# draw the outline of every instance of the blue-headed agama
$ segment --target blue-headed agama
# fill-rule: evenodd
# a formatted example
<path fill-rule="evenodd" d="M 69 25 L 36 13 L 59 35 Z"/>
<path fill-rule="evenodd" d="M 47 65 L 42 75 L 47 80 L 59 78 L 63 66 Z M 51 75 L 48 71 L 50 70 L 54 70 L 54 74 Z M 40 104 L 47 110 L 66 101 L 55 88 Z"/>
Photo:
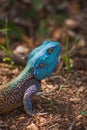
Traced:
<path fill-rule="evenodd" d="M 10 82 L 4 85 L 1 85 L 0 88 L 0 114 L 3 114 L 11 111 L 17 108 L 23 104 L 25 110 L 27 114 L 32 115 L 33 113 L 31 99 L 32 95 L 33 96 L 40 90 L 41 86 L 41 80 L 46 78 L 50 76 L 50 75 L 53 71 L 58 62 L 61 50 L 61 46 L 59 42 L 52 41 L 46 40 L 40 46 L 36 48 L 29 54 L 27 64 L 26 66 L 19 76 L 18 76 Z"/>

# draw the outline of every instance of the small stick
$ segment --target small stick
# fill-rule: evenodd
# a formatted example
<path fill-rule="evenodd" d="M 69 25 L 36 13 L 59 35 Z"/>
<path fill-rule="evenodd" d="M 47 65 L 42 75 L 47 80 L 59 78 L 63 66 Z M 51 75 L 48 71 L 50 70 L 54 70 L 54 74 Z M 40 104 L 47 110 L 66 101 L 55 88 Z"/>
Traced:
<path fill-rule="evenodd" d="M 27 58 L 24 58 L 13 53 L 11 53 L 11 57 L 14 62 L 18 65 L 20 65 L 24 67 L 25 67 L 27 60 Z M 6 52 L 5 54 L 2 50 L 0 53 L 0 61 L 3 61 L 4 58 L 9 56 L 6 55 Z"/>

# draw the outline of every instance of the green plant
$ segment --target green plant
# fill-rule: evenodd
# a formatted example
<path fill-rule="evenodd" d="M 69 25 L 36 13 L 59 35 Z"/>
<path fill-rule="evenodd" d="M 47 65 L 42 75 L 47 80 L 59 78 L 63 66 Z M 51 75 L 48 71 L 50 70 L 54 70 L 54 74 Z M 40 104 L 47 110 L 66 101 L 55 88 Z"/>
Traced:
<path fill-rule="evenodd" d="M 7 57 L 3 58 L 3 61 L 9 61 L 12 65 L 14 63 L 11 57 L 11 53 L 9 45 L 8 32 L 10 29 L 8 27 L 8 23 L 7 18 L 5 24 L 5 29 L 1 29 L 0 31 L 4 31 L 6 34 L 6 41 L 5 46 L 1 45 L 0 46 L 1 50 L 2 48 L 3 50 L 7 55 Z"/>
<path fill-rule="evenodd" d="M 81 111 L 80 114 L 86 116 L 87 116 L 87 112 L 83 111 Z"/>
<path fill-rule="evenodd" d="M 72 66 L 70 62 L 69 53 L 69 37 L 68 35 L 66 39 L 66 43 L 65 50 L 66 54 L 63 55 L 63 58 L 65 62 L 67 72 L 71 72 Z"/>
<path fill-rule="evenodd" d="M 31 1 L 33 8 L 34 6 L 34 9 L 38 10 L 43 8 L 44 4 L 44 1 L 42 0 L 33 0 Z"/>
<path fill-rule="evenodd" d="M 5 28 L 0 30 L 2 32 L 6 32 L 6 29 L 8 32 L 8 33 L 10 36 L 11 37 L 19 40 L 26 34 L 22 28 L 16 24 L 12 22 L 8 21 L 7 24 L 8 29 L 7 27 L 7 29 Z M 4 20 L 0 19 L 0 25 L 3 26 L 4 26 L 4 22 L 6 25 L 6 20 Z"/>
<path fill-rule="evenodd" d="M 72 69 L 73 66 L 72 65 L 70 61 L 69 52 L 69 36 L 67 36 L 66 41 L 65 49 L 65 53 L 66 54 L 62 55 L 62 57 L 65 62 L 67 72 L 69 72 L 70 73 Z M 76 37 L 73 42 L 72 50 L 74 50 L 76 45 L 79 41 L 79 37 Z"/>

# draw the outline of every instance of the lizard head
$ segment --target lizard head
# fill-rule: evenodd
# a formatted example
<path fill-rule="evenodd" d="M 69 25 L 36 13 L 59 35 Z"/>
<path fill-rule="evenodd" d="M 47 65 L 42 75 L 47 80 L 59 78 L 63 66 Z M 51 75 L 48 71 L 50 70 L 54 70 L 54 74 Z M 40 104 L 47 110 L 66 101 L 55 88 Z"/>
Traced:
<path fill-rule="evenodd" d="M 28 64 L 32 64 L 31 65 L 33 69 L 33 71 L 35 78 L 40 80 L 45 78 L 49 77 L 51 73 L 52 73 L 55 67 L 58 62 L 61 50 L 61 46 L 58 42 L 50 41 L 44 41 L 42 44 L 31 52 L 28 58 Z"/>

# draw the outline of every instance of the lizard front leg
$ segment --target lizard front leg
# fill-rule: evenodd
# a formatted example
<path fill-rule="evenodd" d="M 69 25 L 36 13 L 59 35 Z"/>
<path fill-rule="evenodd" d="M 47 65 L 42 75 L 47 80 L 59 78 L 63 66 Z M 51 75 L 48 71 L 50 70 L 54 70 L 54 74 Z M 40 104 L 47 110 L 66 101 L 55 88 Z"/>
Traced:
<path fill-rule="evenodd" d="M 25 110 L 28 115 L 33 115 L 34 114 L 32 110 L 32 108 L 31 97 L 35 95 L 39 90 L 41 87 L 41 82 L 39 81 L 37 82 L 33 85 L 28 88 L 25 92 L 23 99 L 23 103 L 24 107 Z"/>

